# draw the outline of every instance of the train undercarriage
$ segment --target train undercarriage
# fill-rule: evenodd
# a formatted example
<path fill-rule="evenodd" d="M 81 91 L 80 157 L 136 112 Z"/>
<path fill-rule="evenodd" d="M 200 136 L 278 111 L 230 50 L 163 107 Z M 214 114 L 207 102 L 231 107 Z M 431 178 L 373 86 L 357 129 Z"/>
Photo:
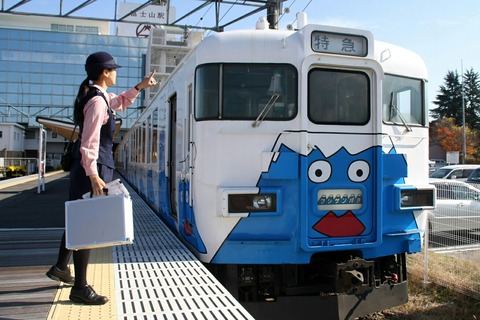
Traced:
<path fill-rule="evenodd" d="M 365 260 L 352 253 L 341 253 L 337 252 L 317 254 L 312 257 L 310 264 L 302 265 L 208 265 L 209 269 L 216 277 L 245 307 L 256 319 L 292 319 L 293 315 L 297 319 L 350 319 L 393 307 L 407 302 L 408 296 L 407 276 L 405 254 L 401 254 L 369 260 Z"/>

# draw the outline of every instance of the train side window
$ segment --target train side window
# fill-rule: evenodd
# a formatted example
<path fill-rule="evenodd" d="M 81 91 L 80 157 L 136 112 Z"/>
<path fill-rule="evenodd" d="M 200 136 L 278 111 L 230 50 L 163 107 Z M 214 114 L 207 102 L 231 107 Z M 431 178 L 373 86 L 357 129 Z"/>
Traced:
<path fill-rule="evenodd" d="M 157 163 L 158 155 L 158 115 L 159 111 L 156 107 L 152 115 L 152 144 L 152 163 Z"/>
<path fill-rule="evenodd" d="M 219 100 L 220 78 L 219 65 L 206 65 L 198 67 L 196 71 L 195 88 L 195 118 L 199 120 L 208 119 L 217 119 L 219 116 Z"/>
<path fill-rule="evenodd" d="M 402 77 L 390 75 L 386 75 L 383 83 L 382 106 L 383 110 L 382 114 L 382 118 L 385 123 L 405 125 L 425 125 L 426 114 L 422 82 L 421 80 Z"/>

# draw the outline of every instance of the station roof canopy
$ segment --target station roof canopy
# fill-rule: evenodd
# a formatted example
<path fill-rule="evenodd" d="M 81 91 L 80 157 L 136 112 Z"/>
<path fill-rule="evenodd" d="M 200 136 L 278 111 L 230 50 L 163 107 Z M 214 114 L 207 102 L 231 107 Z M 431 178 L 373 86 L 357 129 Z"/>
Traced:
<path fill-rule="evenodd" d="M 68 122 L 54 119 L 46 117 L 38 116 L 36 119 L 36 121 L 57 134 L 62 136 L 68 140 L 75 141 L 78 137 L 79 131 L 79 127 L 75 126 L 73 122 Z M 114 134 L 114 138 L 118 133 L 122 124 L 122 119 L 116 119 L 116 129 Z"/>
<path fill-rule="evenodd" d="M 223 31 L 225 27 L 273 6 L 277 6 L 281 8 L 282 3 L 287 0 L 244 0 L 240 1 L 230 0 L 203 0 L 191 1 L 197 5 L 191 6 L 179 5 L 186 0 L 155 0 L 145 1 L 137 2 L 138 7 L 131 12 L 132 13 L 142 9 L 149 5 L 157 5 L 166 6 L 168 11 L 171 7 L 175 7 L 177 17 L 175 21 L 170 21 L 165 25 L 194 29 L 203 29 L 208 30 Z M 39 7 L 41 4 L 39 0 L 17 0 L 15 1 L 9 1 L 9 6 L 2 1 L 1 13 L 37 16 L 45 16 L 66 18 L 89 19 L 113 22 L 130 22 L 125 20 L 129 15 L 117 16 L 117 8 L 119 0 L 80 0 L 74 1 L 50 0 L 53 5 Z M 234 5 L 237 9 L 230 20 L 225 18 Z M 196 21 L 198 15 L 203 25 L 189 25 L 187 21 Z M 214 15 L 214 19 L 203 19 L 207 14 Z M 212 24 L 205 26 L 203 24 L 208 21 L 212 21 Z"/>

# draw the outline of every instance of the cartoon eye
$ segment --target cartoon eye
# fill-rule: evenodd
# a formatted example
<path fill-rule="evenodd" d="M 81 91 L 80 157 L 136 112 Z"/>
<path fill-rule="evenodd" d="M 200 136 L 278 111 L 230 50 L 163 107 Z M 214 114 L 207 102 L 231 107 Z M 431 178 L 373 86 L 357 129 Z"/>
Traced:
<path fill-rule="evenodd" d="M 322 161 L 317 161 L 312 163 L 309 168 L 308 173 L 308 175 L 311 181 L 315 183 L 322 183 L 326 181 L 330 178 L 332 171 L 331 165 L 326 161 L 320 160 Z"/>
<path fill-rule="evenodd" d="M 354 182 L 362 182 L 366 180 L 369 176 L 370 172 L 370 167 L 369 165 L 366 161 L 360 160 L 351 163 L 348 169 L 348 177 Z"/>

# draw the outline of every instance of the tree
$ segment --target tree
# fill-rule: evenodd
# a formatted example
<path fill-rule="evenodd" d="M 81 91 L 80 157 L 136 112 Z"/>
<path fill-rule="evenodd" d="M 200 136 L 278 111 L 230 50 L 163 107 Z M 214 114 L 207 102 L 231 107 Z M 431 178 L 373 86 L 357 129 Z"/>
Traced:
<path fill-rule="evenodd" d="M 463 121 L 462 108 L 462 86 L 459 80 L 459 76 L 457 72 L 448 71 L 444 79 L 446 84 L 440 86 L 440 94 L 437 95 L 437 100 L 433 101 L 434 104 L 438 106 L 438 107 L 430 110 L 432 118 L 436 120 L 440 119 L 444 117 L 453 118 L 457 126 L 462 125 Z"/>
<path fill-rule="evenodd" d="M 462 126 L 457 126 L 455 123 L 455 119 L 445 117 L 431 123 L 430 132 L 430 138 L 431 142 L 437 143 L 446 151 L 461 151 L 463 143 L 463 131 Z M 466 161 L 464 162 L 476 163 L 478 159 L 476 159 L 477 155 L 477 149 L 478 145 L 475 132 L 471 130 L 467 125 L 466 127 Z"/>
<path fill-rule="evenodd" d="M 463 77 L 463 82 L 465 110 L 465 122 L 471 129 L 475 131 L 480 129 L 480 104 L 479 73 L 474 72 L 473 68 L 466 71 Z"/>

